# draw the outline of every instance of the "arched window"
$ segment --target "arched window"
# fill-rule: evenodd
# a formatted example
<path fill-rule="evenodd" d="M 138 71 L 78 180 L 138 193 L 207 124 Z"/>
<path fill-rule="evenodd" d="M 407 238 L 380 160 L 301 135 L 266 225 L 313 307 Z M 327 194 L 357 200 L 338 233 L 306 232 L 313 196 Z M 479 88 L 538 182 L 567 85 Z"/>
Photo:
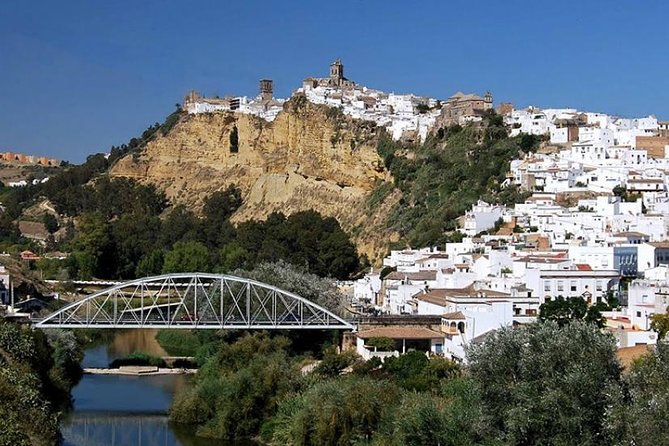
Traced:
<path fill-rule="evenodd" d="M 459 322 L 458 325 L 458 330 L 461 332 L 459 333 L 464 333 L 465 329 L 465 323 L 463 322 Z"/>
<path fill-rule="evenodd" d="M 456 329 L 456 324 L 455 322 L 451 322 L 450 324 L 450 328 L 453 330 Z"/>

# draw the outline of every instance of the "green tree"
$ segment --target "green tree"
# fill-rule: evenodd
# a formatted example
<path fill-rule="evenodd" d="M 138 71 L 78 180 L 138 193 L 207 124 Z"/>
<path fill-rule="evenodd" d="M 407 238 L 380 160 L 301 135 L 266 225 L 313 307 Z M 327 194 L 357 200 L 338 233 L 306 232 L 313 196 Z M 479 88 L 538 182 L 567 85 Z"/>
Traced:
<path fill-rule="evenodd" d="M 57 219 L 51 214 L 47 213 L 43 215 L 43 224 L 44 224 L 47 231 L 51 234 L 55 232 L 59 229 L 59 225 Z"/>
<path fill-rule="evenodd" d="M 349 377 L 324 381 L 316 383 L 302 394 L 283 400 L 278 410 L 278 415 L 274 421 L 273 444 L 291 444 L 329 446 L 341 446 L 353 444 L 369 444 L 389 409 L 393 407 L 402 392 L 390 381 L 376 380 L 366 377 Z"/>
<path fill-rule="evenodd" d="M 229 219 L 232 215 L 242 204 L 241 190 L 232 184 L 226 190 L 214 192 L 205 200 L 203 208 L 204 218 L 203 222 L 205 237 L 205 241 L 208 245 L 220 247 L 233 240 L 236 232 Z"/>
<path fill-rule="evenodd" d="M 343 370 L 350 366 L 352 366 L 359 358 L 355 352 L 347 351 L 340 353 L 337 352 L 335 347 L 331 347 L 326 350 L 322 360 L 315 369 L 315 372 L 323 376 L 330 377 L 337 376 L 341 374 Z"/>
<path fill-rule="evenodd" d="M 74 258 L 78 264 L 78 270 L 80 277 L 85 278 L 97 277 L 102 278 L 111 278 L 116 269 L 115 246 L 110 222 L 100 213 L 86 213 L 81 216 L 79 226 L 79 233 L 74 242 L 75 254 Z"/>
<path fill-rule="evenodd" d="M 150 252 L 143 257 L 140 261 L 137 266 L 136 275 L 138 277 L 145 277 L 152 276 L 160 274 L 163 270 L 164 260 L 165 255 L 164 251 L 160 249 L 155 250 Z"/>
<path fill-rule="evenodd" d="M 621 185 L 618 185 L 614 187 L 612 191 L 614 195 L 622 198 L 626 197 L 627 193 L 627 190 L 625 186 Z"/>
<path fill-rule="evenodd" d="M 162 224 L 159 236 L 159 243 L 161 247 L 168 249 L 172 247 L 177 241 L 190 241 L 199 240 L 199 235 L 202 231 L 202 226 L 200 220 L 196 217 L 194 213 L 182 205 L 177 205 L 167 212 Z"/>
<path fill-rule="evenodd" d="M 161 225 L 159 217 L 146 213 L 139 214 L 125 214 L 113 221 L 111 226 L 115 249 L 114 260 L 116 267 L 112 277 L 123 279 L 132 279 L 136 277 L 138 265 L 143 258 L 144 258 L 156 248 Z"/>
<path fill-rule="evenodd" d="M 56 414 L 56 403 L 67 397 L 71 388 L 77 381 L 81 372 L 79 362 L 83 356 L 74 335 L 70 333 L 55 331 L 47 335 L 40 331 L 35 331 L 12 323 L 0 322 L 0 402 L 0 445 L 43 446 L 58 444 L 58 418 Z"/>
<path fill-rule="evenodd" d="M 627 392 L 621 393 L 610 410 L 608 418 L 610 434 L 616 441 L 612 444 L 625 445 L 652 446 L 666 443 L 669 430 L 669 346 L 665 343 L 659 343 L 656 349 L 635 361 L 626 377 Z"/>
<path fill-rule="evenodd" d="M 232 215 L 242 204 L 241 190 L 234 185 L 230 185 L 225 190 L 215 192 L 208 197 L 204 202 L 203 211 L 205 218 L 213 224 L 219 225 L 228 220 Z"/>
<path fill-rule="evenodd" d="M 207 272 L 211 271 L 210 251 L 206 246 L 199 242 L 193 241 L 188 241 L 184 242 L 179 242 L 175 243 L 172 249 L 165 254 L 163 269 L 163 273 L 188 272 Z"/>
<path fill-rule="evenodd" d="M 500 439 L 509 444 L 543 444 L 547 445 L 574 444 L 588 445 L 609 444 L 604 432 L 605 413 L 613 395 L 620 385 L 621 368 L 616 356 L 616 347 L 614 337 L 593 325 L 575 321 L 560 327 L 554 320 L 517 328 L 504 328 L 488 336 L 484 344 L 471 345 L 467 351 L 470 376 L 480 388 L 486 414 Z"/>
<path fill-rule="evenodd" d="M 664 342 L 666 337 L 667 333 L 669 333 L 669 308 L 668 306 L 665 312 L 666 313 L 654 314 L 650 317 L 651 321 L 650 328 L 658 333 L 658 342 Z"/>
<path fill-rule="evenodd" d="M 565 299 L 563 296 L 558 296 L 554 300 L 546 302 L 540 306 L 539 321 L 555 321 L 561 326 L 567 325 L 573 321 L 580 320 L 594 324 L 600 328 L 604 326 L 605 320 L 601 313 L 599 305 L 589 306 L 583 297 L 578 296 Z"/>
<path fill-rule="evenodd" d="M 227 244 L 219 251 L 219 258 L 218 269 L 223 272 L 230 272 L 245 266 L 249 260 L 249 253 L 235 242 Z"/>
<path fill-rule="evenodd" d="M 229 138 L 230 146 L 230 152 L 233 153 L 237 153 L 239 150 L 239 141 L 238 130 L 236 126 L 233 126 L 232 130 L 231 130 Z"/>
<path fill-rule="evenodd" d="M 258 333 L 253 335 L 243 336 L 234 343 L 221 343 L 217 352 L 206 361 L 195 379 L 195 383 L 188 391 L 177 395 L 170 411 L 171 420 L 178 423 L 196 424 L 198 436 L 231 440 L 250 437 L 258 433 L 261 423 L 276 411 L 278 401 L 296 388 L 299 373 L 289 360 L 286 351 L 289 344 L 285 337 L 270 338 L 267 334 Z"/>

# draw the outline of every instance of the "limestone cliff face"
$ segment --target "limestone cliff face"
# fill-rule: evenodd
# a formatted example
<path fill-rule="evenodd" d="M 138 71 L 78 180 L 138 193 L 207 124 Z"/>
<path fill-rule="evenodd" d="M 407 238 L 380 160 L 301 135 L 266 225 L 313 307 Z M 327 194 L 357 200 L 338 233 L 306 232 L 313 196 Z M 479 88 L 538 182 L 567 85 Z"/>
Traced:
<path fill-rule="evenodd" d="M 288 215 L 303 210 L 313 209 L 324 215 L 336 217 L 345 229 L 354 235 L 360 251 L 374 259 L 384 252 L 389 235 L 381 230 L 382 216 L 378 214 L 385 205 L 370 213 L 365 201 L 377 182 L 391 180 L 376 152 L 377 134 L 373 124 L 354 120 L 334 109 L 309 103 L 303 98 L 297 97 L 286 103 L 283 112 L 271 123 L 252 115 L 237 113 L 186 115 L 167 134 L 148 143 L 141 153 L 124 157 L 112 169 L 111 175 L 131 177 L 161 188 L 173 203 L 181 203 L 198 210 L 206 196 L 235 183 L 242 191 L 244 203 L 234 216 L 233 220 L 263 219 L 273 211 L 281 211 Z M 231 134 L 236 127 L 238 135 L 238 152 L 231 151 Z M 391 195 L 387 201 L 395 201 L 398 197 Z"/>

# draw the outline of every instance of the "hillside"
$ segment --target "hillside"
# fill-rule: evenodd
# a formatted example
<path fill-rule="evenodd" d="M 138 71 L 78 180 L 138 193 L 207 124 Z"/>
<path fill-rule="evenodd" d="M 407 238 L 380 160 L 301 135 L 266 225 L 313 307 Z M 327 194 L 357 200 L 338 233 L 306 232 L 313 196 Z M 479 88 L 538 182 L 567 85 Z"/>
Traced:
<path fill-rule="evenodd" d="M 232 217 L 232 221 L 262 220 L 275 210 L 289 215 L 306 210 L 315 210 L 326 216 L 335 217 L 352 236 L 359 251 L 373 261 L 379 261 L 390 246 L 439 244 L 458 236 L 456 218 L 461 215 L 479 198 L 510 204 L 524 197 L 514 188 L 501 188 L 510 160 L 536 148 L 540 139 L 529 136 L 509 138 L 500 116 L 490 113 L 479 124 L 438 129 L 422 145 L 394 141 L 373 123 L 351 119 L 337 109 L 311 103 L 302 96 L 296 96 L 287 102 L 275 121 L 268 122 L 249 114 L 226 112 L 182 116 L 169 132 L 158 134 L 140 150 L 131 152 L 119 160 L 111 170 L 112 176 L 132 178 L 162 190 L 173 204 L 183 204 L 198 211 L 204 199 L 212 193 L 233 184 L 241 189 L 243 204 Z"/>
<path fill-rule="evenodd" d="M 524 193 L 503 184 L 510 160 L 536 149 L 540 138 L 526 135 L 510 139 L 500 116 L 491 111 L 484 114 L 481 121 L 464 126 L 454 125 L 434 130 L 422 144 L 394 140 L 372 123 L 347 117 L 341 110 L 311 103 L 302 96 L 294 96 L 271 123 L 248 114 L 225 112 L 190 115 L 178 110 L 168 116 L 164 123 L 151 125 L 139 136 L 105 154 L 90 155 L 82 165 L 67 167 L 46 182 L 1 190 L 0 200 L 6 210 L 0 216 L 0 248 L 16 254 L 25 249 L 71 253 L 65 260 L 40 259 L 38 267 L 49 277 L 125 279 L 176 271 L 231 271 L 240 267 L 252 268 L 262 262 L 285 261 L 319 275 L 348 279 L 367 266 L 364 256 L 376 266 L 390 248 L 437 245 L 460 238 L 458 218 L 478 199 L 508 204 L 524 199 Z"/>
<path fill-rule="evenodd" d="M 274 211 L 281 211 L 287 215 L 312 208 L 325 216 L 335 217 L 347 231 L 353 234 L 359 251 L 374 259 L 384 254 L 389 233 L 384 230 L 384 206 L 378 206 L 370 214 L 366 201 L 376 185 L 391 178 L 377 152 L 379 133 L 373 123 L 352 120 L 335 109 L 313 104 L 298 96 L 286 103 L 284 109 L 272 123 L 251 115 L 231 112 L 193 115 L 183 115 L 170 131 L 149 141 L 141 151 L 129 154 L 119 160 L 111 170 L 111 176 L 133 178 L 144 184 L 152 184 L 164 191 L 169 201 L 198 210 L 207 196 L 234 183 L 242 192 L 243 204 L 233 217 L 234 222 L 265 218 Z"/>

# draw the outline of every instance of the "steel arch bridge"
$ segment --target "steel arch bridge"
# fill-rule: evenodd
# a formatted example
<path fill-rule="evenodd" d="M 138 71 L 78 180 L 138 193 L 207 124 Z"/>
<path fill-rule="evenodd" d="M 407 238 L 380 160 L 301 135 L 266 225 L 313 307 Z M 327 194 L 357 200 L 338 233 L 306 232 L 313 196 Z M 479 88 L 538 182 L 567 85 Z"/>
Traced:
<path fill-rule="evenodd" d="M 325 308 L 297 295 L 257 281 L 228 275 L 197 273 L 179 273 L 144 278 L 116 285 L 65 306 L 35 324 L 37 328 L 160 328 L 189 329 L 335 329 L 354 330 L 353 325 Z"/>

